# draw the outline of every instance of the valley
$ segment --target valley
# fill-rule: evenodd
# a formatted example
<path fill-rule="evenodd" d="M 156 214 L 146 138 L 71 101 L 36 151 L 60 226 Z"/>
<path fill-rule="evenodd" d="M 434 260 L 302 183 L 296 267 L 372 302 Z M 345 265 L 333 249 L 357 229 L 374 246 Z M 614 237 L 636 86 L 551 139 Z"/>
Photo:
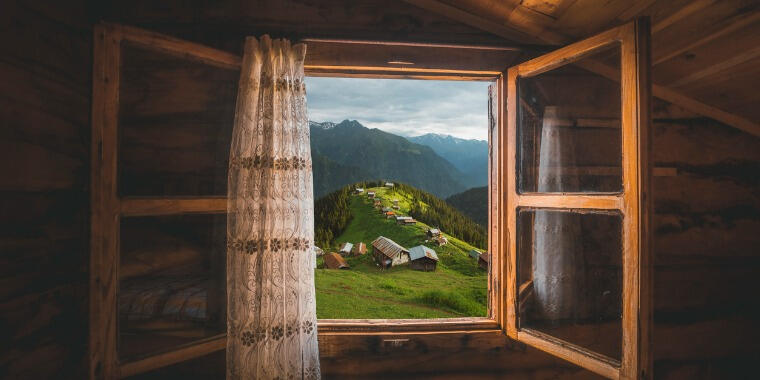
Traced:
<path fill-rule="evenodd" d="M 482 238 L 478 247 L 462 240 L 441 227 L 442 233 L 449 242 L 441 247 L 429 240 L 426 233 L 432 226 L 418 220 L 415 224 L 401 225 L 381 213 L 367 193 L 374 192 L 376 197 L 381 199 L 379 208 L 392 207 L 397 199 L 396 214 L 409 215 L 415 208 L 453 223 L 464 224 L 466 228 L 478 231 L 470 232 L 470 236 L 479 236 L 479 227 L 440 200 L 407 185 L 397 185 L 392 188 L 382 186 L 378 183 L 361 183 L 348 186 L 316 202 L 317 245 L 322 244 L 325 253 L 337 252 L 343 242 L 367 244 L 367 253 L 357 256 L 347 255 L 344 259 L 351 269 L 325 269 L 324 257 L 318 258 L 315 280 L 318 319 L 405 318 L 445 318 L 471 316 L 485 316 L 487 312 L 487 271 L 478 267 L 478 260 L 468 255 L 470 251 L 483 248 Z M 379 236 L 383 236 L 408 249 L 422 244 L 436 251 L 439 260 L 434 271 L 425 272 L 411 269 L 409 264 L 380 269 L 373 256 L 372 242 Z M 341 230 L 328 233 L 320 230 L 320 222 Z M 368 185 L 362 194 L 353 194 L 353 188 Z M 328 222 L 333 218 L 347 218 L 345 224 Z M 328 234 L 337 235 L 325 242 Z"/>

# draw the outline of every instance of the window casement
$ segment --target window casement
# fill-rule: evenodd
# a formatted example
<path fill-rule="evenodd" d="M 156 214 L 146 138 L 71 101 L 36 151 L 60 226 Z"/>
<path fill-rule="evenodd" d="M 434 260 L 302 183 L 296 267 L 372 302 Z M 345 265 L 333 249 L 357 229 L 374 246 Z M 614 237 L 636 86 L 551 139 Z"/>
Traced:
<path fill-rule="evenodd" d="M 506 101 L 501 110 L 502 131 L 498 145 L 502 147 L 498 188 L 504 207 L 499 207 L 499 252 L 504 252 L 499 269 L 505 282 L 502 302 L 497 319 L 509 337 L 613 379 L 651 378 L 650 336 L 651 332 L 651 242 L 650 134 L 649 27 L 647 19 L 640 19 L 509 68 L 501 89 Z"/>
<path fill-rule="evenodd" d="M 333 356 L 364 342 L 379 342 L 381 350 L 415 345 L 415 339 L 433 339 L 445 349 L 456 337 L 461 344 L 506 345 L 505 335 L 611 378 L 633 378 L 636 373 L 649 373 L 650 300 L 648 235 L 650 212 L 648 150 L 648 25 L 645 20 L 628 24 L 505 70 L 521 56 L 520 48 L 309 39 L 305 75 L 316 76 L 493 81 L 489 91 L 489 251 L 491 255 L 488 283 L 490 308 L 486 317 L 418 320 L 318 320 L 320 350 Z M 130 83 L 141 79 L 139 73 L 130 73 L 127 66 L 135 61 L 149 68 L 168 64 L 150 55 L 169 57 L 173 63 L 164 68 L 213 81 L 214 113 L 192 117 L 207 123 L 192 138 L 211 137 L 221 148 L 225 143 L 226 118 L 234 112 L 234 98 L 241 61 L 238 55 L 128 26 L 101 24 L 95 27 L 93 74 L 92 129 L 89 378 L 127 377 L 225 349 L 224 310 L 224 265 L 211 264 L 206 269 L 212 274 L 208 296 L 216 295 L 217 322 L 192 337 L 185 337 L 159 349 L 146 350 L 147 343 L 121 334 L 119 296 L 126 293 L 119 281 L 129 269 L 120 264 L 126 244 L 154 244 L 131 229 L 145 221 L 147 226 L 168 225 L 197 233 L 200 244 L 211 252 L 220 252 L 219 235 L 226 210 L 226 173 L 223 166 L 181 168 L 192 178 L 169 178 L 169 184 L 141 180 L 144 175 L 162 179 L 162 163 L 182 164 L 181 156 L 165 158 L 146 172 L 131 171 L 126 148 L 135 137 L 124 129 L 134 121 L 128 112 L 143 112 L 148 121 L 167 122 L 124 89 L 130 87 L 168 92 L 183 90 L 161 86 L 159 72 L 156 82 Z M 597 212 L 621 220 L 622 320 L 622 356 L 618 361 L 570 339 L 579 331 L 557 337 L 529 327 L 520 320 L 520 309 L 535 292 L 537 283 L 517 274 L 521 244 L 516 244 L 517 234 L 525 230 L 517 221 L 542 219 L 532 214 L 521 218 L 520 212 Z M 570 171 L 589 170 L 603 176 L 618 175 L 622 180 L 620 192 L 523 192 L 515 185 L 519 173 L 515 152 L 521 139 L 518 104 L 524 103 L 518 90 L 519 81 L 581 60 L 586 69 L 620 83 L 620 106 L 621 168 L 607 164 L 590 168 L 573 167 Z M 582 60 L 615 44 L 620 50 L 620 66 L 610 65 L 607 54 L 599 61 Z M 156 132 L 143 136 L 143 142 L 163 138 Z M 197 105 L 203 105 L 206 88 L 201 87 Z M 219 156 L 203 156 L 219 165 Z M 534 231 L 524 240 L 532 244 Z M 600 117 L 588 123 L 605 123 Z M 188 69 L 183 61 L 196 65 Z"/>

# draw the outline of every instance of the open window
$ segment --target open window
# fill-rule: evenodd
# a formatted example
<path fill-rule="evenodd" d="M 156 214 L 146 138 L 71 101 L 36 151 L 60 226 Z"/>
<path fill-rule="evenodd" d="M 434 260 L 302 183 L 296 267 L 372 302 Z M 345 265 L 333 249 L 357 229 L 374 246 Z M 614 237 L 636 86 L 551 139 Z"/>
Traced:
<path fill-rule="evenodd" d="M 445 333 L 447 343 L 453 336 L 477 333 L 497 338 L 478 341 L 503 346 L 503 334 L 611 378 L 633 378 L 649 372 L 650 299 L 649 238 L 651 199 L 649 189 L 649 67 L 648 24 L 644 21 L 622 26 L 501 72 L 520 57 L 519 49 L 484 47 L 329 40 L 308 40 L 307 75 L 495 81 L 489 90 L 489 132 L 488 315 L 484 318 L 401 320 L 320 320 L 318 338 L 339 353 L 342 340 L 366 335 L 384 347 L 396 348 Z M 89 369 L 91 379 L 127 377 L 224 349 L 226 165 L 241 57 L 230 53 L 130 27 L 105 24 L 96 27 L 93 71 L 91 201 L 92 206 Z M 566 279 L 556 296 L 559 313 L 545 314 L 542 297 L 551 278 Z M 577 257 L 557 265 L 536 266 L 547 254 Z M 603 331 L 614 340 L 588 340 L 591 331 Z"/>
<path fill-rule="evenodd" d="M 502 82 L 501 94 L 507 98 L 500 115 L 503 123 L 498 141 L 502 151 L 499 185 L 502 205 L 495 216 L 502 226 L 500 252 L 506 252 L 505 261 L 499 269 L 505 272 L 504 305 L 499 320 L 508 336 L 609 378 L 650 378 L 649 348 L 651 287 L 649 249 L 651 208 L 649 143 L 649 28 L 645 19 L 624 25 L 510 68 Z"/>

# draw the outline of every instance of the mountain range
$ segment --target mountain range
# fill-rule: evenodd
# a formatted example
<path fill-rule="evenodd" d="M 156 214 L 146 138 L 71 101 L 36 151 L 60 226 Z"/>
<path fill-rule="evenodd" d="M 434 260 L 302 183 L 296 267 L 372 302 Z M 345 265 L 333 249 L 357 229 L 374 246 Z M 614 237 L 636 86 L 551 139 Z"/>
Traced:
<path fill-rule="evenodd" d="M 379 130 L 367 128 L 355 120 L 345 120 L 339 123 L 327 122 L 321 123 L 310 121 L 311 144 L 314 179 L 315 199 L 348 184 L 366 180 L 384 180 L 404 182 L 444 198 L 472 187 L 485 185 L 487 178 L 487 142 L 483 141 L 459 139 L 451 136 L 432 134 L 407 138 Z"/>
<path fill-rule="evenodd" d="M 407 138 L 412 142 L 431 147 L 437 154 L 451 162 L 458 170 L 464 174 L 463 181 L 466 188 L 481 186 L 486 186 L 488 177 L 487 170 L 488 144 L 487 141 L 471 139 L 469 140 L 458 138 L 448 135 L 431 133 L 423 135 Z"/>

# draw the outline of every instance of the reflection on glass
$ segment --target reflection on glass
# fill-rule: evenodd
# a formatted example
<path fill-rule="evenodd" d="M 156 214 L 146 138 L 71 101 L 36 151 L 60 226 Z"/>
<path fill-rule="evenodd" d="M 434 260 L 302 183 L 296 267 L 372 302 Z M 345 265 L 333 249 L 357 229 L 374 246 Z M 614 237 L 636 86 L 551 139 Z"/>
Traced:
<path fill-rule="evenodd" d="M 621 91 L 619 83 L 583 69 L 579 65 L 569 64 L 532 77 L 519 77 L 517 83 L 518 99 L 517 112 L 518 144 L 518 192 L 618 192 L 622 191 L 621 112 Z M 617 44 L 601 52 L 580 60 L 578 64 L 591 60 L 619 68 L 620 48 Z"/>
<path fill-rule="evenodd" d="M 536 210 L 520 210 L 518 214 L 518 279 L 519 327 L 539 331 L 617 360 L 621 360 L 622 338 L 622 217 L 617 213 L 583 213 L 540 209 Z"/>
<path fill-rule="evenodd" d="M 125 196 L 173 196 L 226 195 L 227 165 L 233 122 L 237 85 L 239 74 L 238 70 L 225 69 L 124 43 L 121 54 L 122 59 L 119 100 L 119 193 Z"/>
<path fill-rule="evenodd" d="M 119 353 L 121 358 L 129 358 L 162 351 L 224 332 L 226 327 L 226 238 L 226 215 L 184 215 L 175 216 L 123 218 L 121 223 L 118 307 L 119 315 Z"/>

